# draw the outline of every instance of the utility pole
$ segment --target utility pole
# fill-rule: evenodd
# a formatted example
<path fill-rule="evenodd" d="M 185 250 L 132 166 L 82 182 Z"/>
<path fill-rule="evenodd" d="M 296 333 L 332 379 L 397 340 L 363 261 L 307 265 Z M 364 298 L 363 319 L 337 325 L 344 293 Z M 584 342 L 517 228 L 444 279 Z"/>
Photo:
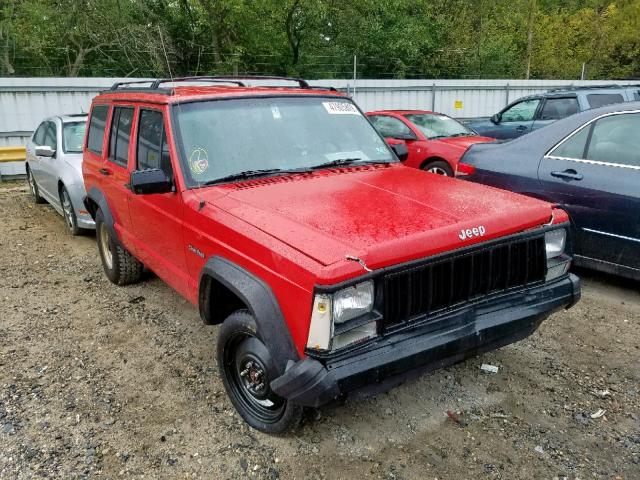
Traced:
<path fill-rule="evenodd" d="M 582 63 L 581 78 L 579 79 L 584 80 L 585 78 L 585 74 L 586 62 L 584 62 Z"/>

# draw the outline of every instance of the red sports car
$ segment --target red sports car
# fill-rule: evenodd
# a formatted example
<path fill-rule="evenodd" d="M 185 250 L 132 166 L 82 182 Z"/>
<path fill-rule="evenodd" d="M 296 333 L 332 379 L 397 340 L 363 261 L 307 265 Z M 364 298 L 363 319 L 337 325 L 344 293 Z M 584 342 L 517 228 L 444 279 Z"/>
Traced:
<path fill-rule="evenodd" d="M 453 176 L 459 159 L 472 144 L 492 142 L 493 138 L 480 136 L 454 119 L 446 115 L 424 110 L 383 110 L 371 112 L 366 114 L 378 132 L 384 136 L 389 144 L 405 143 L 409 153 L 405 165 L 425 170 L 439 175 Z"/>

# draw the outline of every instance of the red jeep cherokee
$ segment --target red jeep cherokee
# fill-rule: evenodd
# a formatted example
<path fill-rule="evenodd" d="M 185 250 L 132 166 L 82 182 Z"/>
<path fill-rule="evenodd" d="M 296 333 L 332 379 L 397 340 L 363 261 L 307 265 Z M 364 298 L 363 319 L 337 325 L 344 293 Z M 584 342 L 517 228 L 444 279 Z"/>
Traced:
<path fill-rule="evenodd" d="M 407 166 L 424 170 L 433 173 L 453 177 L 459 160 L 469 147 L 476 143 L 494 142 L 492 138 L 480 136 L 449 116 L 443 114 L 422 110 L 382 110 L 366 113 L 368 118 L 390 145 L 401 144 L 406 144 L 408 151 L 408 156 L 403 163 Z"/>
<path fill-rule="evenodd" d="M 83 169 L 88 194 L 85 203 L 96 222 L 98 246 L 105 274 L 119 286 L 140 280 L 144 264 L 198 307 L 204 323 L 220 325 L 217 351 L 219 370 L 229 397 L 241 416 L 252 426 L 265 432 L 280 432 L 298 423 L 303 406 L 319 406 L 360 388 L 422 369 L 437 368 L 527 337 L 553 311 L 572 306 L 580 297 L 579 279 L 567 273 L 570 261 L 567 251 L 567 213 L 541 201 L 484 186 L 428 174 L 402 166 L 393 151 L 349 98 L 333 90 L 312 88 L 302 79 L 293 87 L 245 86 L 246 77 L 209 77 L 196 80 L 209 86 L 193 85 L 193 79 L 158 80 L 148 84 L 118 84 L 94 98 L 85 143 Z"/>

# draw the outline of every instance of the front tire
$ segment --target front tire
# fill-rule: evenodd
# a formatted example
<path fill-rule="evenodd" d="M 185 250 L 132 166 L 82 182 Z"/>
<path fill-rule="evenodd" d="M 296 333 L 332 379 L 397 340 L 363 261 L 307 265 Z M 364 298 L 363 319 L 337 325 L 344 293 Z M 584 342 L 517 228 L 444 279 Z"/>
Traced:
<path fill-rule="evenodd" d="M 280 375 L 267 347 L 258 336 L 254 317 L 248 311 L 242 310 L 233 313 L 224 320 L 219 333 L 217 349 L 218 368 L 228 395 L 235 408 L 243 419 L 252 427 L 263 432 L 272 434 L 281 433 L 295 428 L 301 420 L 303 407 L 295 405 L 271 391 L 269 383 Z"/>
<path fill-rule="evenodd" d="M 65 186 L 61 186 L 59 194 L 60 198 L 60 203 L 63 210 L 63 215 L 66 223 L 71 235 L 75 236 L 79 235 L 82 231 L 80 227 L 78 227 L 77 218 L 74 208 L 67 190 Z"/>
<path fill-rule="evenodd" d="M 443 176 L 453 177 L 454 173 L 450 165 L 445 161 L 439 160 L 429 162 L 422 166 L 422 170 L 435 174 Z"/>
<path fill-rule="evenodd" d="M 27 180 L 31 194 L 36 204 L 41 204 L 45 203 L 45 199 L 39 195 L 39 191 L 36 180 L 31 171 L 28 164 L 26 170 L 27 176 Z"/>
<path fill-rule="evenodd" d="M 104 271 L 111 282 L 117 285 L 125 285 L 138 282 L 142 276 L 144 268 L 142 263 L 138 260 L 118 243 L 112 236 L 107 225 L 106 225 L 102 211 L 98 210 L 95 218 L 97 242 L 100 255 Z"/>

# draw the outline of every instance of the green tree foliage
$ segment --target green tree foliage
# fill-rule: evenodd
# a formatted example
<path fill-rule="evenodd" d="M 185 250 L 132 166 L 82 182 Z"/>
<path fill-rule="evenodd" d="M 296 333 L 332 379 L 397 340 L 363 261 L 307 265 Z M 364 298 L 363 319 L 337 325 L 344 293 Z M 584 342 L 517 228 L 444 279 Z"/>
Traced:
<path fill-rule="evenodd" d="M 310 78 L 351 77 L 355 55 L 360 78 L 524 78 L 528 73 L 531 78 L 579 78 L 584 67 L 586 78 L 630 78 L 640 76 L 640 0 L 222 0 L 0 0 L 0 75 L 47 76 L 148 76 L 229 73 L 298 75 Z"/>

